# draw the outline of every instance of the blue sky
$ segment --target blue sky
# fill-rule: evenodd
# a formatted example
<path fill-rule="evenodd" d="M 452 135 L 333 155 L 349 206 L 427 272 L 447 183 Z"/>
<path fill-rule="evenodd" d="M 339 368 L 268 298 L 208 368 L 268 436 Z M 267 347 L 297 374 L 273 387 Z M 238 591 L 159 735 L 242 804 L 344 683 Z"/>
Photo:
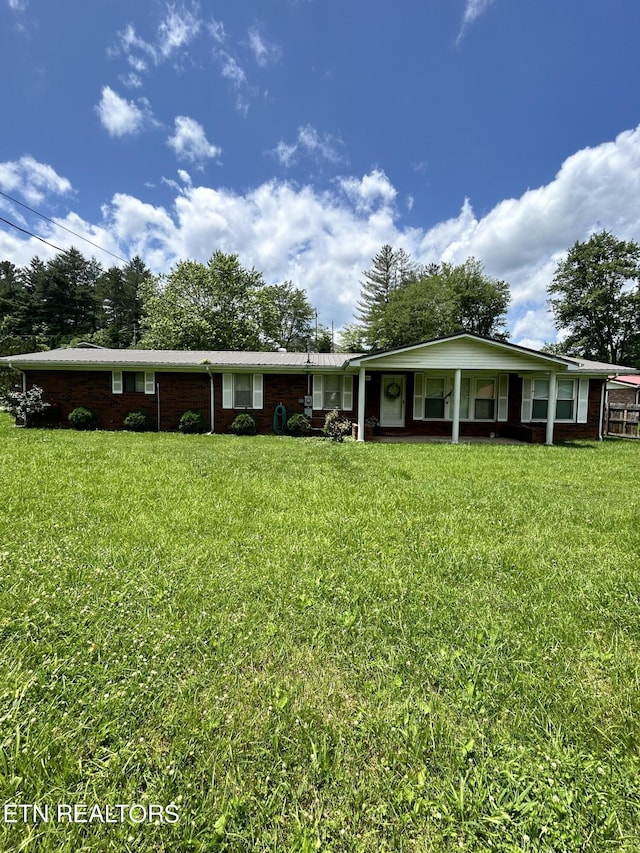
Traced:
<path fill-rule="evenodd" d="M 508 322 L 513 341 L 536 346 L 557 336 L 546 306 L 546 288 L 564 251 L 596 230 L 607 228 L 621 238 L 640 240 L 640 63 L 637 40 L 640 29 L 640 4 L 633 0 L 238 0 L 174 3 L 163 0 L 0 0 L 0 116 L 0 190 L 125 259 L 138 253 L 155 273 L 167 272 L 180 259 L 206 260 L 215 249 L 238 253 L 243 264 L 261 269 L 270 284 L 287 279 L 306 290 L 325 325 L 350 323 L 364 271 L 384 242 L 406 249 L 417 262 L 481 260 L 487 273 L 510 282 L 513 300 Z M 0 196 L 0 216 L 64 249 L 73 244 L 108 267 L 115 259 Z M 56 253 L 50 247 L 0 222 L 0 257 L 21 265 Z"/>

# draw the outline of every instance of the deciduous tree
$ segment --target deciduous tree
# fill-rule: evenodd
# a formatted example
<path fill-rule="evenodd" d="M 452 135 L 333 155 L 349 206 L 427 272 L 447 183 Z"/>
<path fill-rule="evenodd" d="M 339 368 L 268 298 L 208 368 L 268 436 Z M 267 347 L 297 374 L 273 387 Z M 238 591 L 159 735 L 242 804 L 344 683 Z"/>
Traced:
<path fill-rule="evenodd" d="M 618 364 L 640 365 L 640 247 L 637 242 L 620 240 L 606 230 L 592 235 L 586 242 L 576 242 L 568 252 L 567 257 L 559 263 L 553 280 L 549 288 L 550 303 L 555 319 L 556 328 L 566 334 L 559 345 L 563 352 L 571 355 Z"/>
<path fill-rule="evenodd" d="M 263 284 L 262 275 L 254 269 L 247 270 L 241 266 L 237 255 L 228 255 L 216 250 L 207 265 L 192 261 L 181 261 L 147 297 L 144 306 L 142 346 L 155 349 L 212 350 L 252 350 L 260 347 L 256 299 L 256 292 Z"/>
<path fill-rule="evenodd" d="M 261 343 L 267 349 L 282 347 L 290 351 L 305 351 L 312 336 L 312 328 L 315 312 L 308 300 L 304 290 L 297 288 L 288 280 L 281 284 L 267 285 L 259 289 L 256 296 Z"/>

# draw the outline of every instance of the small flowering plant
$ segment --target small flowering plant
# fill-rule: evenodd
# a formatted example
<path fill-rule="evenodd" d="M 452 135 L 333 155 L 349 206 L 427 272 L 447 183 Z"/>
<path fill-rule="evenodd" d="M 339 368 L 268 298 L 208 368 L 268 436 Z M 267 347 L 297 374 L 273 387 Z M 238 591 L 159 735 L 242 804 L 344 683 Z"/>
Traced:
<path fill-rule="evenodd" d="M 34 416 L 42 413 L 51 405 L 42 400 L 42 389 L 34 385 L 31 389 L 24 391 L 18 391 L 10 390 L 0 392 L 0 405 L 7 411 L 15 417 L 16 425 L 21 425 L 27 427 L 31 425 Z"/>

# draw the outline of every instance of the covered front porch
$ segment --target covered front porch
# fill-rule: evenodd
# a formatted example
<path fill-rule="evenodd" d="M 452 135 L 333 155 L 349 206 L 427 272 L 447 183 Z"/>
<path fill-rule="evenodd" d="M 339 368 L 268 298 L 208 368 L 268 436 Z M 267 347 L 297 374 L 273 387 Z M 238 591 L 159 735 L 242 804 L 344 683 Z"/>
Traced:
<path fill-rule="evenodd" d="M 599 403 L 591 398 L 601 387 L 590 387 L 590 378 L 571 375 L 572 367 L 566 360 L 500 342 L 488 341 L 467 334 L 386 353 L 373 354 L 352 360 L 352 365 L 358 369 L 357 437 L 358 441 L 408 438 L 456 443 L 463 441 L 505 441 L 552 444 L 558 439 L 598 437 L 586 434 L 590 405 Z"/>

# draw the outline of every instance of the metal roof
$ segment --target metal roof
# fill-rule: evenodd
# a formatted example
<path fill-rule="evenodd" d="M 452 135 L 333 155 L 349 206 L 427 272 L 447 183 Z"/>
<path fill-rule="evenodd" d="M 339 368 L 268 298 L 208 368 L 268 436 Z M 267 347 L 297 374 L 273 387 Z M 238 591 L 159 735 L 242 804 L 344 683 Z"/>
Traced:
<path fill-rule="evenodd" d="M 78 347 L 54 349 L 49 351 L 3 357 L 0 361 L 20 367 L 91 367 L 134 366 L 192 369 L 203 368 L 265 368 L 289 370 L 294 369 L 340 369 L 357 354 L 349 353 L 263 352 L 235 351 L 188 351 L 119 349 Z"/>
<path fill-rule="evenodd" d="M 527 355 L 536 356 L 543 361 L 565 367 L 569 372 L 607 375 L 640 373 L 632 368 L 561 355 L 543 353 L 503 341 L 496 341 L 468 333 L 459 334 L 381 352 L 367 353 L 333 353 L 226 351 L 199 351 L 112 349 L 89 345 L 11 356 L 0 358 L 0 363 L 13 365 L 19 368 L 58 368 L 91 367 L 108 369 L 114 367 L 140 367 L 191 370 L 213 369 L 217 370 L 242 369 L 281 371 L 320 370 L 347 370 L 354 372 L 360 367 L 375 368 L 375 360 L 384 354 L 410 352 L 425 346 L 431 347 L 456 338 L 466 338 Z"/>

